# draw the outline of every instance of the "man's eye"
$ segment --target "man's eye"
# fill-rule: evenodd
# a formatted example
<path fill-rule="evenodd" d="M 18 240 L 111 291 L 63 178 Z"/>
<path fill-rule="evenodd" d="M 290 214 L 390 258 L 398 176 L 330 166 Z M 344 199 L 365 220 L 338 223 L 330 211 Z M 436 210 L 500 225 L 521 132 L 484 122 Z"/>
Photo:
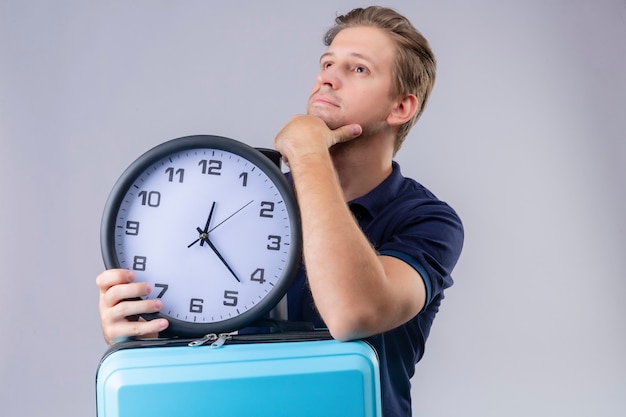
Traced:
<path fill-rule="evenodd" d="M 324 64 L 323 62 L 321 66 L 322 68 L 323 69 L 328 69 L 331 65 L 332 67 L 332 63 L 330 62 L 324 62 Z"/>
<path fill-rule="evenodd" d="M 358 73 L 367 73 L 368 71 L 366 67 L 360 66 L 356 66 L 358 67 L 355 67 L 354 71 Z"/>

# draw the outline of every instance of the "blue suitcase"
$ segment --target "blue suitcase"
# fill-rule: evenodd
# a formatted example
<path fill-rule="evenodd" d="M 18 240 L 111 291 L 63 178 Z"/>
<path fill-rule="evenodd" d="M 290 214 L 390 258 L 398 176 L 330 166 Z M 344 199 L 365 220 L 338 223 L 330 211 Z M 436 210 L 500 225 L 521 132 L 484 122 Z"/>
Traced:
<path fill-rule="evenodd" d="M 208 416 L 301 417 L 309 416 L 332 417 L 379 417 L 381 412 L 379 370 L 376 352 L 365 341 L 341 342 L 333 340 L 312 340 L 298 336 L 292 338 L 280 336 L 278 341 L 269 342 L 258 338 L 250 344 L 250 335 L 226 336 L 201 339 L 194 343 L 170 341 L 164 346 L 161 340 L 125 342 L 114 345 L 104 356 L 98 368 L 96 383 L 97 415 L 101 417 L 134 417 L 139 416 L 162 417 Z M 268 339 L 277 339 L 272 335 L 266 335 Z"/>

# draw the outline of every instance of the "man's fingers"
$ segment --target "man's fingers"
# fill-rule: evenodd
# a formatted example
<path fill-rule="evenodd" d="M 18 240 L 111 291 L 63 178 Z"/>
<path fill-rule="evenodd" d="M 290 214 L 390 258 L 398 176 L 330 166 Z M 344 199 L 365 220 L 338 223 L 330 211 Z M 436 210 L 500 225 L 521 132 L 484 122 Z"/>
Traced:
<path fill-rule="evenodd" d="M 150 294 L 151 288 L 149 284 L 145 283 L 132 283 L 124 285 L 116 285 L 109 288 L 105 293 L 101 294 L 101 301 L 104 305 L 104 307 L 112 307 L 126 299 L 132 299 L 146 296 Z"/>
<path fill-rule="evenodd" d="M 339 143 L 348 141 L 353 139 L 361 135 L 362 131 L 362 127 L 357 124 L 349 124 L 351 125 L 346 125 L 336 129 L 332 131 L 333 135 L 335 139 L 335 143 Z"/>
<path fill-rule="evenodd" d="M 143 320 L 132 322 L 120 322 L 116 324 L 106 336 L 107 342 L 110 344 L 114 343 L 117 339 L 132 336 L 136 337 L 155 336 L 167 328 L 169 324 L 166 319 L 156 319 L 149 321 L 143 321 Z"/>
<path fill-rule="evenodd" d="M 120 284 L 125 284 L 134 281 L 134 274 L 132 271 L 124 269 L 111 269 L 103 272 L 96 278 L 96 284 L 99 288 L 101 293 L 103 293 L 113 286 Z"/>
<path fill-rule="evenodd" d="M 146 313 L 156 313 L 162 308 L 162 304 L 161 300 L 129 300 L 120 302 L 109 310 L 107 318 L 112 321 L 125 320 L 126 317 L 135 316 Z"/>
<path fill-rule="evenodd" d="M 155 313 L 161 310 L 163 303 L 158 299 L 141 299 L 141 297 L 148 296 L 151 291 L 151 287 L 148 283 L 138 282 L 133 282 L 135 276 L 132 271 L 121 269 L 111 269 L 100 274 L 96 279 L 96 283 L 100 290 L 100 306 L 101 325 L 105 339 L 109 345 L 122 338 L 130 336 L 146 336 L 153 337 L 168 327 L 168 321 L 162 318 L 149 321 L 141 320 L 132 320 L 129 318 L 138 316 L 142 314 Z"/>
<path fill-rule="evenodd" d="M 113 343 L 118 338 L 132 336 L 153 336 L 167 328 L 169 324 L 166 319 L 155 319 L 150 321 L 140 320 L 129 321 L 127 317 L 150 313 L 157 313 L 162 307 L 162 302 L 159 300 L 127 300 L 119 303 L 113 307 L 105 309 L 101 313 L 102 328 L 106 339 L 109 344 Z"/>

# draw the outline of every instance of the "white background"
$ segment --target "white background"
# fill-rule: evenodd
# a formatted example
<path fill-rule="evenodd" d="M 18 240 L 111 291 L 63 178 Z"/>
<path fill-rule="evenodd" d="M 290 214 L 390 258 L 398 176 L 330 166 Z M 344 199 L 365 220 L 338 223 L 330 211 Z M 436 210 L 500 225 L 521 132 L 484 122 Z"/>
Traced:
<path fill-rule="evenodd" d="M 397 157 L 405 173 L 417 179 L 458 210 L 466 227 L 466 246 L 454 275 L 456 283 L 449 291 L 412 384 L 415 416 L 622 416 L 626 407 L 626 331 L 625 282 L 626 237 L 626 1 L 620 0 L 438 1 L 383 1 L 408 16 L 430 41 L 439 61 L 438 79 L 430 104 Z M 302 112 L 324 48 L 320 39 L 336 15 L 364 3 L 345 0 L 285 1 L 86 1 L 0 0 L 0 413 L 5 416 L 87 416 L 95 414 L 95 373 L 105 345 L 100 334 L 95 277 L 103 269 L 99 244 L 99 221 L 108 192 L 124 168 L 144 151 L 170 138 L 199 133 L 225 135 L 256 146 L 271 147 L 274 135 L 293 113 Z"/>

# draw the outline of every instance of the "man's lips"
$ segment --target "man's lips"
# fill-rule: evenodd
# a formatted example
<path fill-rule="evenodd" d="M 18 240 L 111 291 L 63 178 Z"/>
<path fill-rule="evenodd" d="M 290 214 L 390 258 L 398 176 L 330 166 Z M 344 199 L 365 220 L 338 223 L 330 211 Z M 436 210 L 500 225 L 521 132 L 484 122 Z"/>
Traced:
<path fill-rule="evenodd" d="M 312 104 L 331 105 L 329 106 L 339 107 L 339 104 L 334 100 L 333 99 L 323 95 L 316 95 L 312 97 L 311 102 Z"/>

